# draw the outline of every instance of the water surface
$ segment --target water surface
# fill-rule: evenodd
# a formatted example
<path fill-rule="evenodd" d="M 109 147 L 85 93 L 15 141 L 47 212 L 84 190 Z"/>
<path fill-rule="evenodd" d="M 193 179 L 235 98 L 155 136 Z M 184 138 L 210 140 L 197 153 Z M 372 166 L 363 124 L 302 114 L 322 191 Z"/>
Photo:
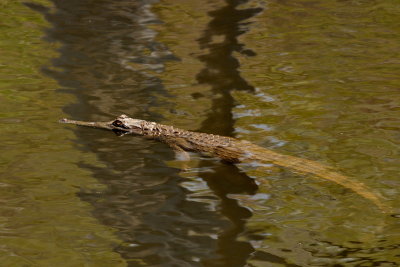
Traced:
<path fill-rule="evenodd" d="M 54 1 L 25 3 L 1 1 L 0 48 L 0 122 L 3 150 L 0 167 L 3 202 L 1 209 L 1 261 L 8 266 L 359 266 L 396 266 L 400 263 L 399 232 L 399 143 L 399 34 L 398 4 L 393 1 L 133 1 Z M 333 167 L 337 171 L 365 184 L 383 197 L 385 202 L 392 207 L 394 215 L 384 213 L 368 201 L 336 184 L 275 166 L 255 167 L 226 165 L 217 160 L 194 155 L 185 171 L 166 145 L 131 136 L 117 137 L 113 133 L 56 124 L 60 117 L 90 120 L 109 120 L 122 113 L 187 129 L 242 138 L 281 153 L 314 160 Z"/>

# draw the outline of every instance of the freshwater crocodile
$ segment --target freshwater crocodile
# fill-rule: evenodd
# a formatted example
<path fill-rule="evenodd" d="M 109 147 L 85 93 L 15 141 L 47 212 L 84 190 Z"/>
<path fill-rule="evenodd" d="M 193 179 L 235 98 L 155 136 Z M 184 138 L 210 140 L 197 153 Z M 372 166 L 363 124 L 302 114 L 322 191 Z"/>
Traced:
<path fill-rule="evenodd" d="M 236 163 L 243 162 L 252 162 L 257 161 L 263 163 L 272 163 L 280 166 L 289 168 L 294 171 L 303 174 L 310 174 L 336 183 L 355 192 L 359 195 L 371 201 L 384 212 L 389 212 L 390 208 L 382 202 L 382 197 L 378 194 L 373 192 L 365 185 L 348 177 L 333 171 L 331 168 L 313 161 L 292 156 L 281 154 L 246 141 L 228 137 L 211 134 L 189 131 L 149 121 L 131 118 L 126 115 L 121 115 L 114 120 L 106 122 L 89 122 L 65 119 L 61 119 L 60 122 L 65 123 L 106 129 L 115 131 L 121 135 L 128 134 L 140 135 L 150 139 L 154 139 L 165 143 L 178 152 L 186 153 L 186 151 L 204 153 L 221 159 L 226 162 Z"/>

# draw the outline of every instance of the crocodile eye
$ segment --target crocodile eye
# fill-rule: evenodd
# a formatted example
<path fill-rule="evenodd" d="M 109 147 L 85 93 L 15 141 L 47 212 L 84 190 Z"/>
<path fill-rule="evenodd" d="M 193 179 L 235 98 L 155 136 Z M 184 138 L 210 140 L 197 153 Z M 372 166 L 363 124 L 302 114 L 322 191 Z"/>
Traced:
<path fill-rule="evenodd" d="M 129 128 L 125 126 L 123 122 L 119 120 L 115 120 L 112 124 L 113 126 L 121 128 L 127 129 Z"/>
<path fill-rule="evenodd" d="M 112 124 L 112 125 L 117 127 L 121 127 L 122 123 L 121 121 L 117 120 L 115 120 Z"/>

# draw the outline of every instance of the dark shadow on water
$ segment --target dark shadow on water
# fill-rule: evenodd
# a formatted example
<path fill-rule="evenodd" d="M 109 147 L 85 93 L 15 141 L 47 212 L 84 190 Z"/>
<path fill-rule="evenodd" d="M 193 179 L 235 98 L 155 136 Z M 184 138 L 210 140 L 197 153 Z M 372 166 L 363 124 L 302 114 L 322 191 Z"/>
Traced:
<path fill-rule="evenodd" d="M 220 96 L 213 99 L 212 106 L 207 119 L 203 122 L 199 131 L 228 136 L 232 136 L 234 132 L 234 121 L 232 111 L 235 105 L 231 90 L 242 90 L 254 92 L 254 88 L 240 75 L 238 59 L 233 54 L 237 52 L 249 56 L 255 56 L 254 52 L 246 48 L 238 41 L 238 37 L 246 32 L 250 24 L 244 21 L 263 11 L 261 8 L 238 9 L 239 5 L 248 1 L 227 0 L 225 6 L 208 13 L 212 18 L 202 36 L 198 40 L 200 48 L 209 52 L 198 57 L 206 65 L 197 76 L 198 83 L 209 84 L 214 94 Z M 254 251 L 250 243 L 237 240 L 239 235 L 243 232 L 247 218 L 251 217 L 251 212 L 245 208 L 240 206 L 237 201 L 228 197 L 229 192 L 225 190 L 218 190 L 226 187 L 219 185 L 219 177 L 240 173 L 239 168 L 233 167 L 228 172 L 222 168 L 215 168 L 215 173 L 202 173 L 201 176 L 222 200 L 221 211 L 232 223 L 231 227 L 223 232 L 219 237 L 218 249 L 222 256 L 218 262 L 204 261 L 205 266 L 245 266 L 247 260 Z M 244 179 L 251 190 L 239 192 L 240 193 L 255 194 L 257 187 L 253 180 L 243 173 Z M 223 41 L 217 43 L 215 39 Z"/>
<path fill-rule="evenodd" d="M 263 9 L 259 8 L 237 9 L 237 7 L 247 1 L 232 1 L 226 1 L 227 5 L 209 13 L 212 19 L 205 30 L 201 38 L 198 39 L 201 49 L 208 50 L 208 53 L 200 56 L 199 60 L 205 63 L 205 68 L 196 76 L 199 83 L 211 85 L 213 92 L 222 96 L 213 100 L 212 108 L 207 120 L 203 124 L 201 130 L 211 132 L 222 135 L 232 135 L 233 131 L 234 121 L 232 115 L 232 110 L 235 104 L 234 100 L 231 94 L 231 90 L 242 90 L 254 92 L 255 88 L 248 83 L 240 74 L 239 68 L 240 66 L 238 59 L 233 55 L 236 52 L 249 56 L 255 56 L 255 52 L 244 47 L 244 44 L 239 43 L 238 37 L 246 32 L 250 24 L 243 21 L 258 14 Z M 219 44 L 213 39 L 222 40 Z"/>

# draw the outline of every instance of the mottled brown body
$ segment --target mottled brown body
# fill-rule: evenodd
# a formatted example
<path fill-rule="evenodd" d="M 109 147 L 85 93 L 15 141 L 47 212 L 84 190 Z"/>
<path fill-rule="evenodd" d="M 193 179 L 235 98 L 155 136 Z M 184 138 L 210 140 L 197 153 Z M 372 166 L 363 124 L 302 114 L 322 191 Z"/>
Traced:
<path fill-rule="evenodd" d="M 389 212 L 390 208 L 382 202 L 382 197 L 376 193 L 373 192 L 361 182 L 355 181 L 348 177 L 335 172 L 330 168 L 314 161 L 277 153 L 271 150 L 258 146 L 247 141 L 240 140 L 233 138 L 210 134 L 189 131 L 169 126 L 143 120 L 134 119 L 122 114 L 117 119 L 107 122 L 87 122 L 64 119 L 60 122 L 112 130 L 117 131 L 122 134 L 134 134 L 144 136 L 148 138 L 158 140 L 167 144 L 176 151 L 181 152 L 189 151 L 202 153 L 220 158 L 225 161 L 234 163 L 258 161 L 262 163 L 271 163 L 288 168 L 296 172 L 304 174 L 311 174 L 317 177 L 329 180 L 353 191 L 359 195 L 371 201 L 383 211 Z"/>

